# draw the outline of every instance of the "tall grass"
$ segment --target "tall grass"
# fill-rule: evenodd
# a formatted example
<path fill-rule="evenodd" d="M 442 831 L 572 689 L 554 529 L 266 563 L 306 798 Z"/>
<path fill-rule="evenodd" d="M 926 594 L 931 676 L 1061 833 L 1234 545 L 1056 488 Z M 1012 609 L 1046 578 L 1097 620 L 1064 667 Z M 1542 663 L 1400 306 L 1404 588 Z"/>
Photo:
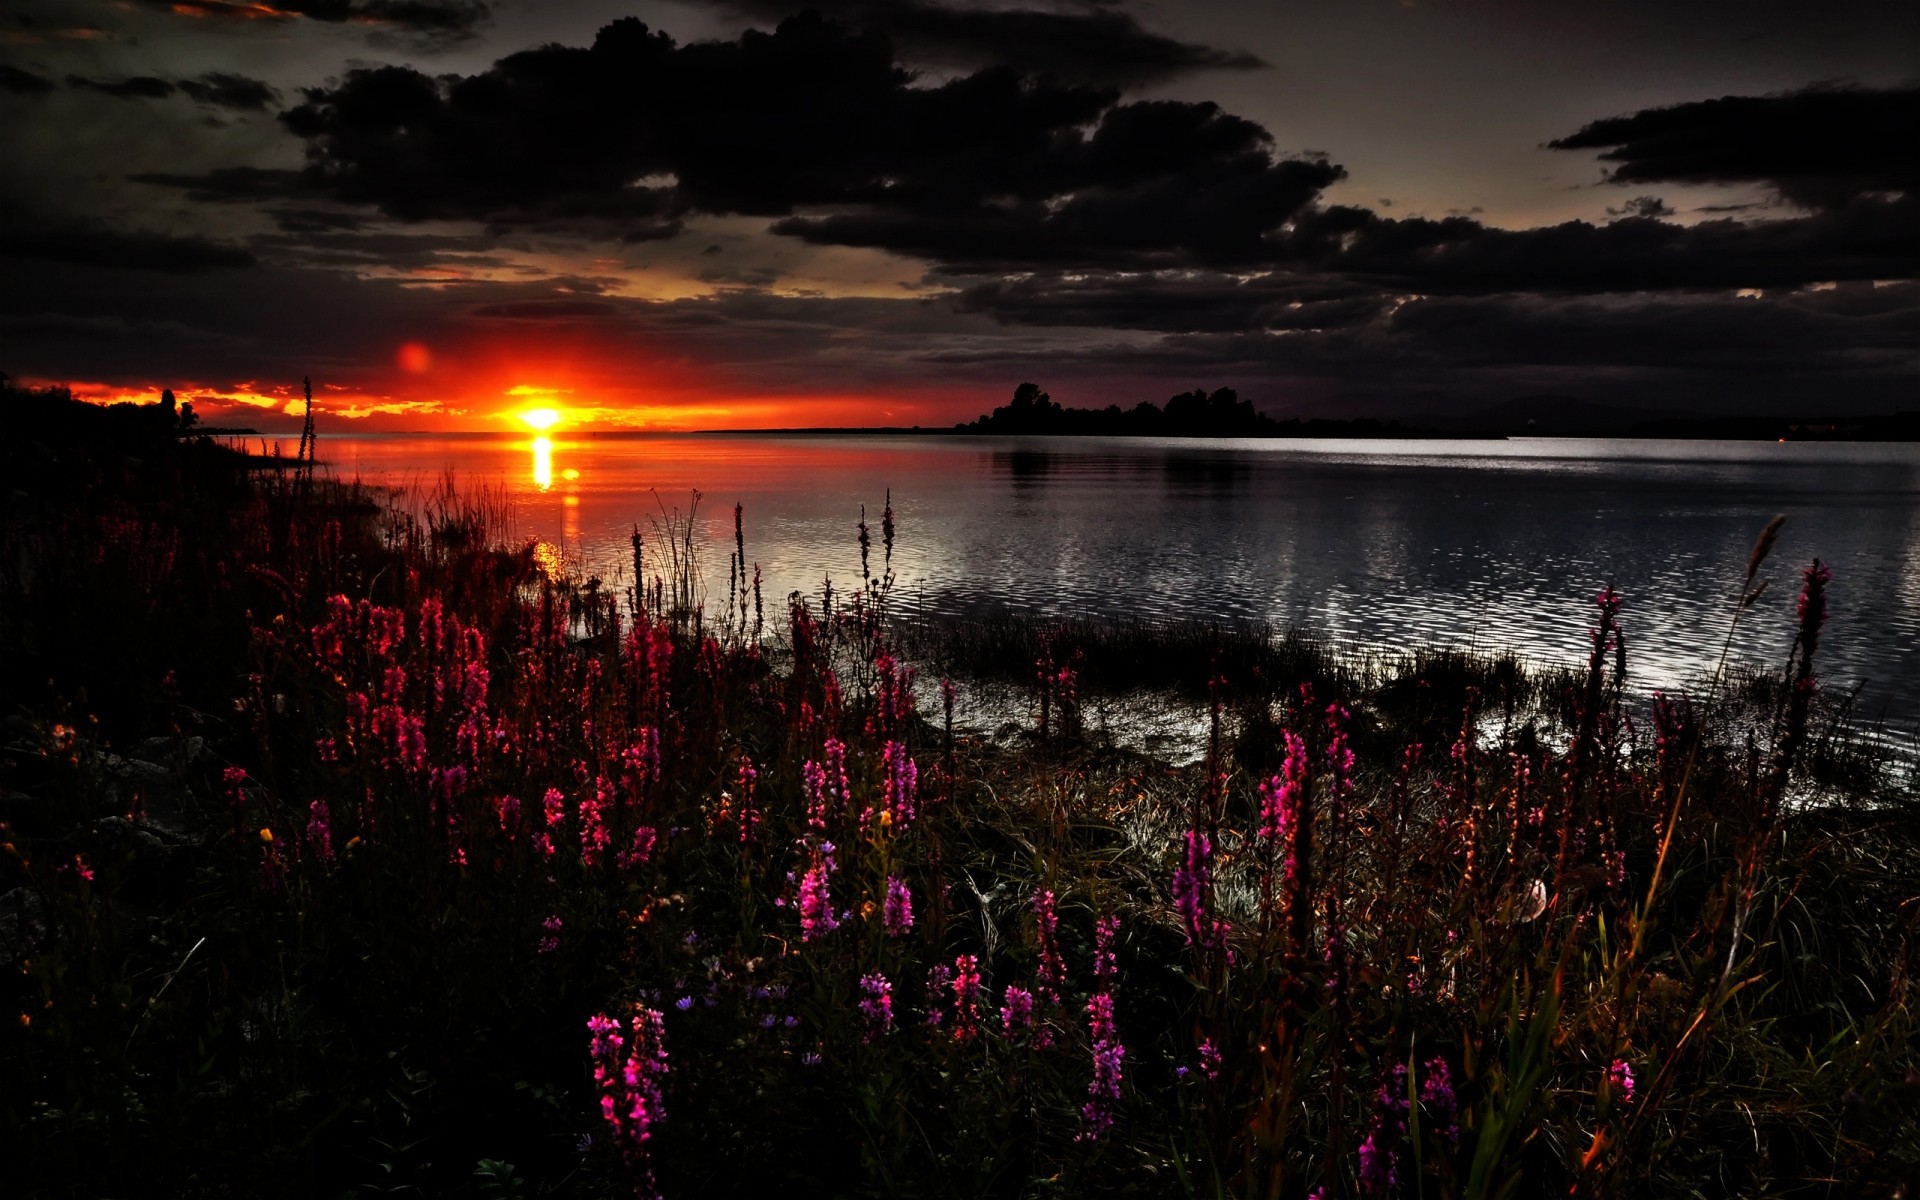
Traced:
<path fill-rule="evenodd" d="M 1879 759 L 1853 751 L 1812 670 L 1819 621 L 1804 620 L 1792 671 L 1689 695 L 1629 696 L 1621 639 L 1633 601 L 1602 593 L 1582 671 L 1546 671 L 1448 652 L 1358 662 L 1267 631 L 998 621 L 931 629 L 892 615 L 890 506 L 877 555 L 862 519 L 863 580 L 840 596 L 792 597 L 774 635 L 738 525 L 725 612 L 708 618 L 681 551 L 692 510 L 636 534 L 630 588 L 557 576 L 505 536 L 499 500 L 451 489 L 418 514 L 342 489 L 167 464 L 121 465 L 20 520 L 21 554 L 0 572 L 9 671 L 0 954 L 8 958 L 0 1095 L 15 1183 L 27 1194 L 250 1193 L 1387 1196 L 1889 1194 L 1920 1167 L 1920 1047 L 1908 999 L 1920 841 L 1911 795 Z M 1188 690 L 1208 713 L 1203 755 L 1186 768 L 1102 743 L 1080 717 L 1086 695 L 1143 686 Z M 1025 746 L 995 746 L 954 726 L 955 687 L 921 713 L 913 663 L 1032 686 L 1035 730 Z"/>

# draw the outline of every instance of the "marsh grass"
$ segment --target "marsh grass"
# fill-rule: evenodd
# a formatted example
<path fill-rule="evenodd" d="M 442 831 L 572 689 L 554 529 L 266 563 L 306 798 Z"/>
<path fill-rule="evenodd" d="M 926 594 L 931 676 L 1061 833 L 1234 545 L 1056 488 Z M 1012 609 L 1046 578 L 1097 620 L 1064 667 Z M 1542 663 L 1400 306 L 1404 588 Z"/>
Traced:
<path fill-rule="evenodd" d="M 749 605 L 746 534 L 738 534 L 725 613 L 707 616 L 679 517 L 638 527 L 630 580 L 579 579 L 512 540 L 504 501 L 445 483 L 421 505 L 182 449 L 140 457 L 70 447 L 59 471 L 23 464 L 0 587 L 7 712 L 0 862 L 0 1108 L 21 1194 L 421 1194 L 1404 1196 L 1891 1194 L 1920 1167 L 1920 1033 L 1910 1005 L 1920 833 L 1910 774 L 1854 723 L 1848 703 L 1782 671 L 1738 673 L 1659 699 L 1629 693 L 1604 604 L 1573 669 L 1451 651 L 1360 657 L 1266 628 L 1000 617 L 941 623 L 905 619 L 891 602 L 892 512 L 844 595 L 788 598 L 783 622 Z M 1108 732 L 1142 693 L 1188 715 L 1188 754 L 1149 754 Z M 908 665 L 1015 698 L 1004 736 L 986 738 Z M 667 1058 L 589 1052 L 588 1018 Z M 1032 1023 L 1000 1018 L 1009 984 L 1033 995 Z M 859 1007 L 877 978 L 891 988 L 887 1024 Z M 895 884 L 911 892 L 911 927 L 884 914 Z M 1095 929 L 1117 920 L 1109 971 Z"/>

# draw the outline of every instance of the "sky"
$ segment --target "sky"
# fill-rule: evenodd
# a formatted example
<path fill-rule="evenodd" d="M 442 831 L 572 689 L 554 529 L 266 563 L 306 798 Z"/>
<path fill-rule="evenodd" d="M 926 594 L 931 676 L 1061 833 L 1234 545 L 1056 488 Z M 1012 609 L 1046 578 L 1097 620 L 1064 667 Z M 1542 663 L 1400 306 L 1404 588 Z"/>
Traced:
<path fill-rule="evenodd" d="M 554 409 L 565 427 L 659 429 L 947 425 L 984 413 L 1029 379 L 1066 405 L 1102 407 L 1229 385 L 1274 416 L 1456 417 L 1506 406 L 1590 404 L 1643 413 L 1837 416 L 1920 407 L 1920 5 L 1900 0 L 1620 0 L 1542 5 L 1521 0 L 1194 0 L 1161 4 L 1083 0 L 827 0 L 810 8 L 763 0 L 12 0 L 0 12 L 0 371 L 99 400 L 150 399 L 169 386 L 211 423 L 279 430 L 297 422 L 302 378 L 311 378 L 323 419 L 366 429 L 515 429 L 526 410 Z"/>

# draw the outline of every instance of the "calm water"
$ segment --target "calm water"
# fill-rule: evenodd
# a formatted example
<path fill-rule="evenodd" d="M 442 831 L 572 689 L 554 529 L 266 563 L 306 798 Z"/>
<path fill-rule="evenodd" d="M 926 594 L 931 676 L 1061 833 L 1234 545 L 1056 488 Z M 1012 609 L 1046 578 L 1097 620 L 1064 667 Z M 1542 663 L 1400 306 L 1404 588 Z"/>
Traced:
<path fill-rule="evenodd" d="M 763 567 L 767 600 L 859 579 L 855 524 L 865 503 L 878 550 L 880 508 L 890 487 L 899 530 L 894 567 L 907 602 L 946 614 L 993 606 L 1273 621 L 1369 648 L 1431 643 L 1511 648 L 1538 660 L 1580 659 L 1593 593 L 1609 580 L 1623 592 L 1632 671 L 1645 688 L 1671 684 L 1711 669 L 1725 631 L 1729 602 L 1756 532 L 1778 511 L 1790 517 L 1767 571 L 1777 581 L 1746 623 L 1735 655 L 1770 662 L 1785 660 L 1801 566 L 1817 554 L 1833 567 L 1833 614 L 1821 650 L 1831 680 L 1862 683 L 1873 707 L 1905 725 L 1920 707 L 1920 446 L 1529 439 L 1506 441 L 1239 441 L 750 436 L 555 438 L 543 449 L 527 438 L 388 436 L 331 439 L 322 451 L 337 475 L 391 483 L 432 484 L 451 468 L 458 480 L 504 487 L 513 499 L 516 537 L 540 540 L 611 579 L 629 557 L 628 535 L 699 490 L 709 600 L 724 598 L 733 504 L 744 504 L 748 558 Z"/>

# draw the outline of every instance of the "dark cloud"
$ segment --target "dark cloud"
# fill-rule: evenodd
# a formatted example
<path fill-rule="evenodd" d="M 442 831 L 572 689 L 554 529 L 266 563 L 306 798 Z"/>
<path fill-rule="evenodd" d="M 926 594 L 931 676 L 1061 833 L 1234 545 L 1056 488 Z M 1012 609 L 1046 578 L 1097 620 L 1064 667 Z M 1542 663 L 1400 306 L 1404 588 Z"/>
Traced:
<path fill-rule="evenodd" d="M 1794 204 L 1815 210 L 1845 205 L 1863 192 L 1914 192 L 1920 185 L 1920 87 L 1888 89 L 1813 87 L 1790 93 L 1756 97 L 1731 96 L 1658 108 L 1589 123 L 1572 135 L 1547 143 L 1556 150 L 1601 150 L 1600 158 L 1611 165 L 1607 177 L 1617 184 L 1763 184 Z"/>
<path fill-rule="evenodd" d="M 0 64 L 0 91 L 23 95 L 39 95 L 52 91 L 56 85 L 50 80 L 13 66 Z"/>
<path fill-rule="evenodd" d="M 1652 219 L 1671 217 L 1677 212 L 1662 199 L 1654 196 L 1638 196 L 1617 207 L 1608 206 L 1606 210 L 1609 216 L 1627 216 Z"/>
<path fill-rule="evenodd" d="M 1035 8 L 972 9 L 915 0 L 829 0 L 809 7 L 850 26 L 884 32 L 913 61 L 977 68 L 992 65 L 1089 82 L 1127 86 L 1156 82 L 1206 69 L 1249 70 L 1269 65 L 1252 54 L 1180 41 L 1146 29 L 1132 15 L 1102 3 L 1079 4 L 1064 11 Z M 721 0 L 719 7 L 757 19 L 777 21 L 794 11 L 784 0 Z"/>
<path fill-rule="evenodd" d="M 572 320 L 613 316 L 619 311 L 615 305 L 604 301 L 577 299 L 545 299 L 488 304 L 477 306 L 470 311 L 474 317 L 519 320 Z"/>
<path fill-rule="evenodd" d="M 252 266 L 256 259 L 247 250 L 198 238 L 172 236 L 142 231 L 125 231 L 85 225 L 47 226 L 10 216 L 0 227 L 0 258 L 49 261 L 60 263 L 174 273 L 185 273 Z"/>
<path fill-rule="evenodd" d="M 143 172 L 129 175 L 130 181 L 183 190 L 188 199 L 201 202 L 243 202 L 309 200 L 314 197 L 299 171 L 249 167 L 227 167 L 197 174 L 162 172 Z"/>
<path fill-rule="evenodd" d="M 278 99 L 278 92 L 264 82 L 241 75 L 221 72 L 208 72 L 196 78 L 174 81 L 152 76 L 138 76 L 114 80 L 95 79 L 76 75 L 67 76 L 67 86 L 89 90 L 124 99 L 164 99 L 178 92 L 201 104 L 245 110 L 262 110 Z"/>
<path fill-rule="evenodd" d="M 122 99 L 160 99 L 173 95 L 177 89 L 175 84 L 167 80 L 151 76 L 137 76 L 114 80 L 95 79 L 76 75 L 67 75 L 66 82 L 69 87 L 85 89 Z"/>
<path fill-rule="evenodd" d="M 1157 101 L 1121 104 L 1116 89 L 1055 81 L 996 66 L 928 87 L 898 63 L 888 38 L 808 16 L 731 41 L 680 45 L 630 19 L 606 27 L 590 49 L 550 46 L 509 56 L 479 75 L 436 79 L 399 66 L 357 70 L 335 87 L 312 90 L 284 119 L 309 145 L 308 183 L 342 201 L 372 204 L 400 219 L 467 218 L 502 224 L 594 219 L 633 222 L 650 236 L 668 236 L 682 217 L 695 212 L 783 217 L 776 230 L 813 242 L 868 246 L 966 263 L 1220 260 L 1248 256 L 1343 171 L 1324 160 L 1276 160 L 1267 131 L 1208 103 Z"/>
<path fill-rule="evenodd" d="M 178 85 L 181 91 L 197 102 L 222 107 L 244 110 L 263 110 L 278 100 L 279 92 L 263 81 L 236 74 L 217 72 L 208 72 L 194 79 L 180 81 Z"/>
<path fill-rule="evenodd" d="M 478 0 L 142 0 L 150 7 L 162 8 L 185 17 L 250 22 L 268 22 L 304 19 L 333 24 L 350 23 L 396 28 L 400 31 L 442 37 L 468 38 L 491 18 L 491 6 Z"/>

